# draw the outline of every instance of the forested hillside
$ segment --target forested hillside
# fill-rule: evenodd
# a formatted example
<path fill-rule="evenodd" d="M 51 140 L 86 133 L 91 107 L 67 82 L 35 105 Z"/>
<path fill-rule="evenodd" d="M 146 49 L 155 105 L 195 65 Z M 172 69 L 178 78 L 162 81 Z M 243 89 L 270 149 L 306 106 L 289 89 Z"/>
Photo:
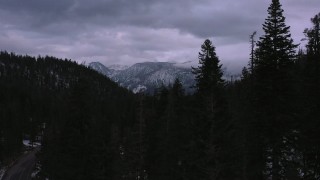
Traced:
<path fill-rule="evenodd" d="M 252 49 L 248 67 L 244 68 L 240 80 L 230 82 L 224 81 L 221 61 L 211 40 L 205 40 L 199 53 L 199 67 L 192 67 L 196 82 L 194 95 L 186 95 L 179 78 L 169 87 L 160 87 L 154 95 L 133 94 L 127 90 L 118 86 L 108 78 L 84 66 L 68 60 L 63 60 L 52 57 L 34 57 L 17 55 L 2 51 L 0 55 L 0 161 L 5 162 L 20 152 L 24 135 L 34 138 L 39 131 L 41 124 L 46 123 L 41 150 L 37 155 L 43 167 L 38 179 L 68 180 L 72 179 L 83 180 L 92 179 L 187 180 L 210 179 L 214 180 L 303 179 L 320 179 L 320 67 L 320 13 L 311 18 L 311 26 L 304 31 L 307 42 L 306 48 L 298 49 L 290 34 L 290 27 L 286 25 L 282 7 L 278 0 L 273 0 L 268 9 L 268 16 L 263 25 L 264 34 L 256 40 L 254 32 L 250 37 Z"/>
<path fill-rule="evenodd" d="M 41 124 L 46 123 L 45 135 L 43 145 L 41 158 L 43 158 L 48 171 L 70 178 L 74 175 L 67 176 L 68 172 L 73 173 L 72 169 L 78 169 L 79 168 L 72 165 L 81 165 L 81 163 L 74 163 L 68 167 L 67 161 L 81 160 L 80 158 L 91 158 L 93 157 L 86 153 L 94 151 L 90 148 L 95 148 L 94 143 L 100 147 L 107 139 L 112 131 L 120 131 L 120 125 L 123 121 L 134 122 L 134 98 L 131 93 L 124 89 L 119 87 L 115 83 L 94 71 L 69 60 L 62 60 L 52 57 L 33 57 L 16 55 L 12 53 L 0 52 L 0 97 L 1 114 L 0 123 L 1 140 L 0 149 L 0 156 L 2 161 L 6 161 L 20 153 L 22 145 L 22 138 L 26 135 L 30 135 L 31 139 L 35 137 L 40 130 Z M 73 147 L 75 151 L 80 151 L 77 154 L 71 150 Z M 82 148 L 85 152 L 80 152 Z M 61 168 L 61 172 L 56 169 Z M 88 148 L 86 152 L 84 148 Z M 92 164 L 87 164 L 93 167 Z"/>

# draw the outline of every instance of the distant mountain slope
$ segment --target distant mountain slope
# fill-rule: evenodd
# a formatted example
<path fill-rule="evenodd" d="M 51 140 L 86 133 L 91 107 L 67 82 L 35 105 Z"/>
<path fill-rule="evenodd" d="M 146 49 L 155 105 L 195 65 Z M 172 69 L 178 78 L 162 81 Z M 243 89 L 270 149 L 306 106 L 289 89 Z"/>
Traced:
<path fill-rule="evenodd" d="M 110 77 L 108 78 L 112 77 L 113 73 L 114 75 L 116 70 L 112 69 L 110 69 L 106 67 L 102 64 L 98 62 L 93 62 L 89 64 L 89 67 L 108 77 Z"/>
<path fill-rule="evenodd" d="M 177 77 L 182 83 L 187 92 L 191 92 L 194 90 L 190 87 L 194 85 L 194 76 L 191 71 L 191 69 L 176 66 L 174 63 L 164 62 L 149 62 L 139 63 L 135 64 L 130 67 L 124 67 L 118 66 L 106 67 L 102 64 L 98 62 L 93 62 L 89 64 L 91 68 L 107 76 L 122 86 L 127 88 L 131 90 L 135 93 L 143 91 L 149 93 L 153 93 L 155 89 L 160 87 L 163 85 L 167 86 L 173 83 Z M 118 67 L 117 70 L 112 67 Z"/>

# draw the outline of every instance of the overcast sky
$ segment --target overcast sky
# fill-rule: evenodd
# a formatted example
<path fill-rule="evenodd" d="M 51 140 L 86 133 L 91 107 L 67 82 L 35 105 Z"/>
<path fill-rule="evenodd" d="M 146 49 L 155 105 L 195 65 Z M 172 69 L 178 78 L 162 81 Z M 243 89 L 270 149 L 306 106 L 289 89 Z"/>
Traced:
<path fill-rule="evenodd" d="M 267 8 L 272 0 L 0 0 L 0 49 L 15 52 L 19 54 L 40 55 L 50 55 L 88 63 L 94 61 L 99 61 L 106 65 L 115 64 L 132 64 L 137 62 L 154 61 L 162 61 L 183 62 L 190 61 L 195 65 L 198 61 L 197 56 L 201 45 L 206 38 L 210 39 L 216 47 L 217 53 L 221 61 L 229 72 L 237 73 L 248 62 L 249 54 L 249 35 L 254 31 L 258 31 L 258 36 L 262 35 L 262 25 L 267 15 Z M 303 37 L 303 30 L 311 26 L 310 19 L 320 11 L 320 0 L 282 0 L 283 8 L 285 10 L 286 24 L 290 26 L 293 39 L 298 44 Z"/>

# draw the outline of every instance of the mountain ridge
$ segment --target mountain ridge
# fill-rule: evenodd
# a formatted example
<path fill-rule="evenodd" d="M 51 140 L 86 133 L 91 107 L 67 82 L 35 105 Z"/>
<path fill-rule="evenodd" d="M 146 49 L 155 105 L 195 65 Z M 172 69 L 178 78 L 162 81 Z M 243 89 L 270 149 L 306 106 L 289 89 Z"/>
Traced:
<path fill-rule="evenodd" d="M 152 94 L 154 91 L 162 86 L 168 86 L 174 82 L 177 78 L 181 81 L 183 86 L 187 93 L 192 93 L 193 91 L 192 87 L 195 83 L 194 79 L 194 75 L 192 73 L 191 68 L 188 68 L 176 66 L 176 63 L 168 62 L 148 62 L 136 63 L 129 67 L 127 66 L 116 65 L 106 66 L 99 62 L 93 62 L 89 64 L 89 67 L 95 70 L 108 77 L 112 80 L 116 82 L 121 86 L 127 88 L 135 93 L 144 92 Z M 117 66 L 119 68 L 113 68 Z"/>

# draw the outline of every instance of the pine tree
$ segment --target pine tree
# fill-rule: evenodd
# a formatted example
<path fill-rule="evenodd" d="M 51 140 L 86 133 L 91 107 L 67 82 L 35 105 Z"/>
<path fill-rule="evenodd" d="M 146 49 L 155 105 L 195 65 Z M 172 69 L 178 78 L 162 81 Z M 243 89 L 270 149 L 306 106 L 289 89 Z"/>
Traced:
<path fill-rule="evenodd" d="M 319 13 L 312 18 L 311 17 L 311 21 L 313 25 L 314 26 L 310 29 L 305 29 L 304 32 L 305 35 L 308 40 L 307 48 L 307 52 L 309 56 L 316 56 L 318 59 L 319 61 L 320 53 L 320 13 Z"/>
<path fill-rule="evenodd" d="M 301 98 L 299 102 L 299 114 L 300 120 L 298 124 L 299 130 L 301 134 L 298 146 L 301 153 L 302 151 L 302 157 L 299 163 L 303 173 L 303 178 L 308 179 L 315 179 L 319 178 L 320 174 L 320 165 L 319 161 L 320 153 L 320 148 L 318 145 L 320 142 L 319 135 L 320 137 L 320 125 L 319 121 L 320 111 L 320 97 L 319 93 L 320 89 L 320 79 L 319 81 L 320 73 L 320 16 L 320 12 L 311 19 L 313 27 L 309 29 L 305 29 L 304 33 L 308 41 L 306 46 L 307 52 L 306 59 L 302 55 L 301 61 L 303 70 L 300 78 L 302 78 L 300 85 L 300 94 Z"/>
<path fill-rule="evenodd" d="M 297 45 L 293 43 L 290 32 L 290 27 L 285 25 L 285 18 L 283 15 L 284 10 L 282 8 L 279 0 L 272 0 L 272 2 L 268 9 L 268 16 L 263 25 L 264 34 L 257 43 L 256 56 L 257 58 L 255 63 L 254 74 L 255 79 L 254 90 L 255 94 L 254 95 L 255 118 L 260 129 L 259 134 L 255 135 L 258 137 L 262 137 L 261 140 L 266 144 L 261 148 L 266 150 L 262 155 L 264 156 L 266 163 L 264 173 L 267 177 L 271 176 L 276 179 L 281 179 L 285 174 L 284 155 L 283 152 L 286 145 L 283 142 L 283 138 L 287 138 L 292 131 L 290 126 L 294 117 L 291 105 L 294 98 L 292 88 L 293 77 L 292 74 L 292 68 L 294 64 L 296 55 L 295 50 Z"/>
<path fill-rule="evenodd" d="M 198 56 L 200 66 L 196 68 L 192 68 L 195 75 L 196 85 L 196 89 L 198 94 L 209 95 L 213 95 L 216 90 L 222 86 L 223 86 L 224 82 L 222 78 L 223 73 L 221 69 L 222 66 L 217 56 L 216 55 L 215 48 L 212 44 L 212 42 L 208 39 L 202 44 L 201 49 L 201 51 Z"/>
<path fill-rule="evenodd" d="M 224 84 L 224 80 L 222 78 L 223 73 L 221 69 L 222 65 L 219 64 L 219 60 L 215 52 L 215 47 L 213 46 L 211 41 L 207 39 L 201 46 L 201 51 L 198 56 L 200 65 L 196 68 L 192 68 L 195 75 L 196 86 L 196 95 L 198 99 L 198 104 L 200 109 L 203 113 L 205 123 L 203 122 L 198 125 L 202 126 L 200 131 L 202 138 L 207 139 L 209 138 L 209 133 L 210 129 L 213 124 L 213 118 L 220 108 L 221 95 Z"/>
<path fill-rule="evenodd" d="M 226 151 L 230 155 L 231 153 L 229 147 L 232 146 L 229 135 L 227 130 L 230 125 L 228 117 L 227 106 L 224 94 L 224 88 L 225 84 L 223 78 L 222 80 L 223 73 L 221 69 L 222 66 L 215 52 L 215 48 L 210 40 L 207 39 L 201 46 L 201 51 L 199 54 L 199 62 L 200 66 L 193 68 L 193 73 L 195 74 L 196 86 L 196 96 L 198 104 L 197 116 L 198 116 L 194 123 L 194 137 L 193 141 L 195 148 L 193 153 L 195 158 L 192 168 L 196 175 L 192 175 L 197 179 L 230 179 L 235 172 L 231 170 L 232 165 L 228 164 L 229 159 L 226 155 Z"/>
<path fill-rule="evenodd" d="M 298 45 L 294 45 L 290 32 L 290 26 L 286 26 L 285 22 L 285 18 L 283 15 L 284 10 L 282 8 L 279 0 L 273 0 L 268 10 L 268 16 L 265 21 L 263 25 L 263 29 L 265 33 L 260 39 L 257 44 L 258 51 L 257 55 L 258 57 L 258 61 L 257 63 L 261 66 L 268 66 L 268 68 L 273 68 L 278 69 L 285 68 L 291 64 L 292 64 L 295 58 L 295 49 Z"/>

